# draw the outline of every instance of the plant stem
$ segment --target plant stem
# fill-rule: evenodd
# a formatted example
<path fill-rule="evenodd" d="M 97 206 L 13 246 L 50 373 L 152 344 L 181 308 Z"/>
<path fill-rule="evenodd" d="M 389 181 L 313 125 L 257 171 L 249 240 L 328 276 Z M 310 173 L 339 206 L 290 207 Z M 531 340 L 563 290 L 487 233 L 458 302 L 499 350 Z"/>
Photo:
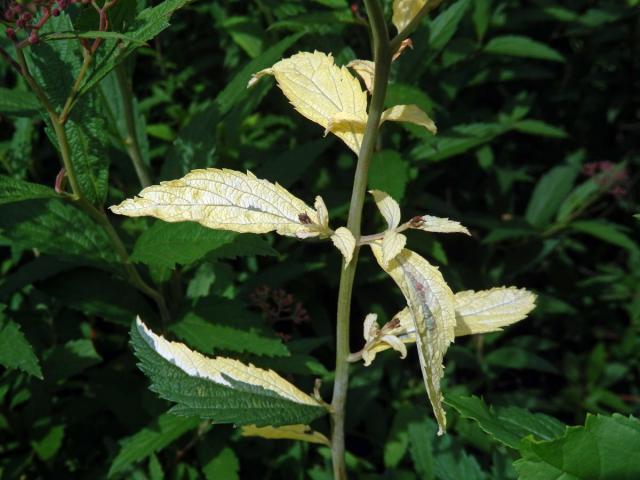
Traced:
<path fill-rule="evenodd" d="M 391 61 L 391 54 L 387 29 L 382 7 L 378 0 L 364 0 L 371 25 L 375 65 L 374 88 L 369 108 L 368 117 L 364 136 L 358 157 L 349 211 L 347 227 L 358 241 L 360 236 L 362 211 L 368 182 L 368 171 L 374 151 L 385 98 Z M 336 339 L 336 363 L 334 388 L 331 406 L 332 410 L 331 422 L 332 426 L 331 444 L 334 476 L 334 480 L 343 480 L 347 478 L 345 460 L 344 419 L 348 385 L 349 366 L 348 357 L 350 353 L 349 342 L 349 334 L 350 312 L 352 292 L 359 252 L 359 247 L 356 247 L 351 262 L 342 269 L 338 297 Z"/>
<path fill-rule="evenodd" d="M 152 182 L 147 167 L 144 162 L 138 140 L 133 107 L 134 102 L 131 85 L 127 77 L 125 69 L 122 63 L 116 67 L 116 74 L 124 110 L 124 117 L 127 135 L 123 140 L 125 146 L 131 159 L 140 183 L 143 188 L 150 186 Z"/>
<path fill-rule="evenodd" d="M 123 267 L 131 284 L 139 290 L 153 299 L 157 306 L 163 322 L 168 322 L 170 317 L 165 301 L 161 294 L 146 283 L 131 263 L 124 244 L 103 210 L 93 205 L 85 199 L 79 186 L 73 165 L 70 148 L 62 116 L 58 114 L 45 93 L 30 73 L 23 53 L 20 48 L 16 48 L 17 62 L 21 73 L 47 112 L 57 139 L 63 166 L 72 189 L 74 202 L 104 228 L 115 250 L 122 262 Z M 66 105 L 73 105 L 72 97 L 78 93 L 73 91 L 69 95 Z"/>

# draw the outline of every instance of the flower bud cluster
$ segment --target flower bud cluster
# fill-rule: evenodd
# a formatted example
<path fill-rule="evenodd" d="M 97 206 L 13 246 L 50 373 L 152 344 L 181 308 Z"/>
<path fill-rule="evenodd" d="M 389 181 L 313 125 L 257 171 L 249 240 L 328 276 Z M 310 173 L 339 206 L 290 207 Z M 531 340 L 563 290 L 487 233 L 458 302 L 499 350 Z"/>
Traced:
<path fill-rule="evenodd" d="M 626 196 L 628 192 L 627 187 L 629 180 L 629 174 L 626 167 L 614 163 L 610 161 L 600 161 L 598 162 L 591 162 L 585 163 L 582 167 L 582 173 L 588 177 L 593 177 L 594 181 L 600 186 L 602 190 L 606 191 L 616 198 L 622 198 Z"/>
<path fill-rule="evenodd" d="M 6 28 L 5 32 L 8 38 L 14 42 L 19 42 L 19 33 L 23 31 L 26 35 L 26 39 L 22 42 L 31 45 L 38 43 L 40 39 L 39 34 L 40 29 L 44 26 L 51 17 L 57 17 L 67 8 L 73 4 L 89 4 L 91 0 L 35 0 L 25 1 L 11 0 L 3 12 L 3 18 L 10 26 Z"/>

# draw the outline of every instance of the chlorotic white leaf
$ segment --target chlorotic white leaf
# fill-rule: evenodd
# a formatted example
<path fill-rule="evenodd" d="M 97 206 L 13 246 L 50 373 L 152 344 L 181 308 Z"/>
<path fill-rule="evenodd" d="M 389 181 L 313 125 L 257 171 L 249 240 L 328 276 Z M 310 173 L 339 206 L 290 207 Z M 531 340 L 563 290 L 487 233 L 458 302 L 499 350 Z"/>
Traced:
<path fill-rule="evenodd" d="M 426 4 L 428 0 L 393 0 L 393 7 L 392 22 L 399 32 L 405 29 L 414 17 L 418 14 L 422 7 Z"/>
<path fill-rule="evenodd" d="M 380 340 L 384 343 L 386 343 L 392 348 L 400 353 L 402 359 L 406 358 L 407 354 L 407 350 L 405 344 L 397 336 L 391 335 L 383 335 Z"/>
<path fill-rule="evenodd" d="M 424 127 L 433 134 L 437 134 L 437 128 L 433 120 L 421 109 L 415 105 L 396 105 L 384 111 L 381 117 L 381 123 L 386 121 L 407 122 L 415 124 Z"/>
<path fill-rule="evenodd" d="M 326 228 L 321 223 L 317 212 L 279 185 L 256 177 L 249 172 L 246 174 L 232 170 L 211 168 L 195 170 L 180 179 L 164 182 L 144 189 L 136 197 L 109 208 L 115 213 L 133 217 L 140 216 L 151 216 L 170 222 L 193 221 L 210 228 L 240 232 L 263 233 L 275 231 L 279 234 L 303 238 L 327 234 Z"/>
<path fill-rule="evenodd" d="M 356 241 L 353 235 L 350 230 L 345 227 L 339 227 L 330 237 L 333 243 L 338 249 L 342 254 L 345 260 L 345 267 L 349 264 L 352 259 L 354 250 L 356 245 Z"/>
<path fill-rule="evenodd" d="M 239 382 L 269 391 L 272 394 L 298 404 L 313 406 L 321 406 L 317 400 L 301 391 L 296 387 L 271 370 L 265 370 L 229 358 L 221 357 L 210 358 L 190 349 L 182 343 L 169 341 L 154 333 L 138 318 L 136 322 L 138 333 L 153 351 L 191 377 L 203 378 L 233 390 L 235 382 Z"/>
<path fill-rule="evenodd" d="M 384 266 L 382 248 L 378 241 L 370 245 L 378 262 L 393 279 L 400 288 L 406 299 L 411 313 L 417 335 L 416 337 L 421 368 L 426 388 L 439 428 L 439 434 L 444 433 L 446 426 L 446 417 L 442 402 L 440 381 L 444 374 L 443 360 L 445 352 L 454 338 L 455 318 L 454 295 L 437 268 L 433 266 L 424 258 L 406 248 L 386 266 Z"/>
<path fill-rule="evenodd" d="M 386 230 L 381 243 L 382 251 L 382 260 L 385 267 L 392 260 L 403 250 L 407 240 L 406 236 L 393 230 Z"/>
<path fill-rule="evenodd" d="M 535 306 L 536 295 L 527 290 L 514 287 L 499 287 L 476 292 L 470 290 L 456 293 L 454 297 L 456 313 L 456 324 L 454 332 L 456 337 L 500 331 L 505 327 L 524 319 Z M 366 348 L 376 353 L 388 349 L 389 345 L 381 341 L 380 336 L 381 331 L 399 338 L 405 343 L 416 343 L 416 331 L 410 309 L 406 307 L 395 315 L 391 321 L 368 338 Z"/>
<path fill-rule="evenodd" d="M 318 223 L 322 226 L 328 229 L 329 225 L 329 217 L 328 210 L 321 196 L 316 196 L 314 206 L 316 210 L 318 217 Z"/>
<path fill-rule="evenodd" d="M 410 228 L 418 229 L 429 232 L 438 233 L 463 233 L 467 235 L 471 235 L 468 229 L 460 224 L 459 222 L 444 218 L 426 215 L 422 216 L 413 217 L 409 223 Z"/>
<path fill-rule="evenodd" d="M 268 439 L 282 439 L 297 440 L 330 446 L 330 442 L 326 436 L 319 432 L 314 431 L 309 425 L 291 425 L 276 427 L 271 426 L 257 427 L 254 425 L 249 425 L 242 427 L 241 434 L 246 437 L 253 436 Z"/>
<path fill-rule="evenodd" d="M 377 323 L 377 314 L 371 313 L 366 315 L 363 325 L 363 334 L 365 341 L 371 340 L 377 337 L 379 331 L 379 327 Z"/>
<path fill-rule="evenodd" d="M 278 62 L 271 67 L 256 73 L 250 82 L 250 86 L 263 76 L 273 74 L 278 85 L 297 111 L 303 116 L 327 129 L 330 121 L 341 116 L 354 119 L 354 123 L 343 122 L 338 129 L 335 124 L 331 131 L 348 145 L 358 155 L 363 136 L 362 126 L 367 122 L 367 97 L 356 78 L 344 67 L 336 66 L 332 56 L 318 51 L 312 52 L 301 52 Z"/>
<path fill-rule="evenodd" d="M 367 90 L 371 93 L 373 92 L 374 82 L 375 68 L 375 64 L 373 61 L 356 59 L 348 63 L 347 67 L 355 71 L 360 77 L 363 81 Z"/>
<path fill-rule="evenodd" d="M 456 327 L 455 332 L 456 336 L 493 332 L 501 330 L 505 327 L 523 319 L 535 308 L 536 295 L 527 290 L 514 287 L 501 287 L 476 292 L 471 290 L 455 293 L 456 317 Z"/>
<path fill-rule="evenodd" d="M 378 190 L 370 190 L 369 192 L 374 198 L 374 200 L 380 212 L 387 222 L 389 229 L 394 229 L 398 227 L 401 219 L 401 212 L 398 203 L 390 196 L 386 193 Z"/>

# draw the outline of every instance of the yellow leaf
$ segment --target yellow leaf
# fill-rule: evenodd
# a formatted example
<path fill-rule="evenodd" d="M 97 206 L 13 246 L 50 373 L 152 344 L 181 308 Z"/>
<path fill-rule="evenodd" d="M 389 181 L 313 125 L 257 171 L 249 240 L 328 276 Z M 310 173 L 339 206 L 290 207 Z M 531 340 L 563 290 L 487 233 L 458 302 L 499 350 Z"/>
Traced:
<path fill-rule="evenodd" d="M 347 67 L 355 71 L 360 77 L 363 81 L 368 91 L 372 94 L 374 85 L 375 64 L 373 61 L 356 59 L 348 63 Z"/>
<path fill-rule="evenodd" d="M 369 192 L 374 198 L 374 200 L 380 212 L 387 222 L 389 229 L 395 229 L 399 225 L 401 218 L 401 212 L 398 203 L 386 193 L 378 190 L 370 190 Z"/>
<path fill-rule="evenodd" d="M 393 8 L 392 21 L 399 33 L 406 28 L 406 27 L 428 1 L 426 0 L 393 0 Z"/>
<path fill-rule="evenodd" d="M 250 82 L 250 86 L 263 75 L 273 75 L 278 85 L 297 111 L 305 117 L 327 129 L 330 121 L 339 115 L 357 120 L 354 124 L 343 123 L 339 129 L 331 130 L 358 155 L 363 136 L 361 125 L 367 124 L 367 98 L 358 81 L 345 67 L 336 66 L 332 56 L 318 51 L 312 52 L 301 52 L 278 62 L 271 67 L 255 74 Z"/>
<path fill-rule="evenodd" d="M 356 242 L 354 237 L 350 230 L 345 227 L 340 227 L 330 237 L 333 243 L 336 247 L 341 252 L 345 259 L 345 267 L 349 264 L 352 259 L 354 250 L 356 245 Z"/>
<path fill-rule="evenodd" d="M 384 234 L 381 244 L 382 250 L 382 261 L 385 266 L 401 252 L 406 244 L 407 239 L 406 236 L 393 230 L 387 230 Z"/>
<path fill-rule="evenodd" d="M 279 185 L 257 178 L 249 172 L 245 174 L 231 169 L 212 169 L 194 170 L 181 179 L 161 183 L 142 190 L 137 197 L 126 200 L 119 205 L 110 207 L 114 213 L 130 216 L 151 216 L 170 222 L 193 221 L 210 228 L 228 230 L 239 232 L 264 233 L 274 231 L 280 234 L 302 238 L 328 234 L 326 227 L 321 223 L 317 212 Z"/>
<path fill-rule="evenodd" d="M 463 233 L 467 235 L 471 235 L 468 229 L 460 224 L 459 222 L 444 218 L 426 215 L 422 216 L 414 217 L 409 224 L 410 228 L 418 229 L 429 232 L 438 233 Z"/>
<path fill-rule="evenodd" d="M 484 333 L 498 331 L 507 326 L 526 318 L 527 314 L 535 307 L 536 296 L 530 291 L 513 287 L 501 287 L 477 292 L 471 290 L 455 293 L 456 313 L 457 321 L 455 330 L 456 336 Z"/>
<path fill-rule="evenodd" d="M 325 137 L 329 133 L 340 134 L 338 133 L 352 131 L 363 135 L 366 127 L 366 124 L 362 122 L 360 118 L 355 117 L 353 114 L 342 112 L 338 112 L 331 117 L 324 132 Z"/>
<path fill-rule="evenodd" d="M 331 447 L 330 442 L 326 436 L 319 432 L 315 431 L 308 425 L 292 425 L 277 427 L 270 426 L 262 427 L 257 427 L 254 425 L 242 426 L 241 434 L 246 437 L 252 436 L 261 437 L 267 439 L 280 439 L 299 440 L 307 442 L 325 445 Z"/>
<path fill-rule="evenodd" d="M 190 349 L 182 343 L 169 341 L 151 331 L 138 317 L 136 323 L 138 331 L 147 344 L 162 357 L 193 377 L 205 378 L 229 388 L 235 388 L 229 380 L 233 380 L 265 389 L 278 396 L 300 404 L 316 406 L 322 406 L 317 400 L 306 394 L 271 370 L 266 370 L 255 367 L 251 364 L 247 365 L 235 360 L 223 357 L 210 358 Z"/>
<path fill-rule="evenodd" d="M 314 206 L 316 210 L 318 217 L 318 223 L 327 229 L 329 228 L 329 216 L 327 208 L 321 196 L 316 196 Z"/>
<path fill-rule="evenodd" d="M 421 109 L 415 105 L 396 105 L 384 111 L 381 117 L 381 123 L 386 121 L 409 122 L 423 127 L 435 135 L 437 132 L 437 127 L 431 118 Z"/>
<path fill-rule="evenodd" d="M 536 295 L 527 290 L 514 287 L 500 287 L 476 292 L 470 290 L 456 293 L 454 297 L 456 313 L 456 324 L 454 332 L 456 337 L 474 334 L 479 334 L 499 331 L 503 328 L 526 318 L 528 314 L 535 306 Z M 389 323 L 390 328 L 382 328 L 386 333 L 397 337 L 405 343 L 416 343 L 416 331 L 410 309 L 406 307 L 395 315 Z M 390 346 L 380 341 L 379 328 L 367 339 L 367 349 L 376 353 L 388 349 Z"/>
<path fill-rule="evenodd" d="M 393 279 L 400 288 L 407 301 L 417 334 L 416 338 L 422 373 L 427 391 L 439 428 L 439 434 L 444 433 L 446 426 L 446 417 L 442 402 L 442 395 L 440 387 L 440 381 L 444 374 L 443 357 L 450 344 L 454 339 L 455 318 L 454 295 L 437 268 L 433 266 L 424 258 L 412 251 L 405 249 L 385 267 L 383 263 L 382 247 L 377 242 L 370 245 L 378 262 Z"/>

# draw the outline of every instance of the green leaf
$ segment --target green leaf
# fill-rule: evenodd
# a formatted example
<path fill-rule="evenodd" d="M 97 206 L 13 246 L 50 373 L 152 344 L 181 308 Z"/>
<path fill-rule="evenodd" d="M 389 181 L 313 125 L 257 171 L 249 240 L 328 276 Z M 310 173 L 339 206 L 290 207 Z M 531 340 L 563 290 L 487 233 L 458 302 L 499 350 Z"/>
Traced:
<path fill-rule="evenodd" d="M 176 414 L 210 419 L 215 423 L 232 423 L 236 425 L 254 424 L 258 426 L 271 425 L 276 426 L 309 422 L 327 412 L 319 403 L 272 372 L 262 370 L 220 357 L 209 359 L 188 350 L 184 345 L 167 342 L 153 334 L 140 322 L 131 329 L 131 341 L 141 369 L 151 380 L 151 389 L 163 398 L 177 404 L 169 411 Z M 270 388 L 265 388 L 263 381 L 268 375 Z M 251 379 L 250 384 L 238 378 Z M 289 392 L 284 396 L 282 388 Z M 173 359 L 168 360 L 164 355 Z"/>
<path fill-rule="evenodd" d="M 404 195 L 409 178 L 409 165 L 397 152 L 390 150 L 385 150 L 375 154 L 370 167 L 368 181 L 369 189 L 379 190 L 385 192 L 398 201 L 401 201 Z"/>
<path fill-rule="evenodd" d="M 110 477 L 126 470 L 129 466 L 146 458 L 164 448 L 179 438 L 187 432 L 196 428 L 202 420 L 196 417 L 183 417 L 166 413 L 161 415 L 157 418 L 148 426 L 131 436 L 121 440 L 120 450 L 111 464 L 108 475 Z"/>
<path fill-rule="evenodd" d="M 42 438 L 31 442 L 32 447 L 41 461 L 46 462 L 54 457 L 62 445 L 65 433 L 65 425 L 53 425 Z"/>
<path fill-rule="evenodd" d="M 30 92 L 16 88 L 11 89 L 0 87 L 0 114 L 18 117 L 32 117 L 38 114 L 39 110 L 39 105 L 36 97 Z"/>
<path fill-rule="evenodd" d="M 419 423 L 412 423 L 408 424 L 409 449 L 418 478 L 424 480 L 435 480 L 434 471 L 433 440 L 436 434 L 437 429 L 434 423 L 424 421 Z"/>
<path fill-rule="evenodd" d="M 559 52 L 545 44 L 525 36 L 507 35 L 492 38 L 484 48 L 484 51 L 491 54 L 530 58 L 560 62 L 564 62 L 564 57 Z"/>
<path fill-rule="evenodd" d="M 541 440 L 550 440 L 562 435 L 565 428 L 564 424 L 552 417 L 542 414 L 536 414 L 524 409 L 516 407 L 511 407 L 494 409 L 488 406 L 482 399 L 475 396 L 468 397 L 450 394 L 445 399 L 445 403 L 458 411 L 462 417 L 475 420 L 484 431 L 503 444 L 514 449 L 518 449 L 522 439 L 529 435 Z"/>
<path fill-rule="evenodd" d="M 612 416 L 588 415 L 584 427 L 569 427 L 562 437 L 549 441 L 539 441 L 532 438 L 525 439 L 520 449 L 522 458 L 514 464 L 521 480 L 580 480 L 584 479 L 595 480 L 634 480 L 640 478 L 640 462 L 636 461 L 640 450 L 640 419 L 614 414 Z"/>
<path fill-rule="evenodd" d="M 567 220 L 576 212 L 578 212 L 600 196 L 607 188 L 602 186 L 606 184 L 606 180 L 601 176 L 591 178 L 574 188 L 561 205 L 556 216 L 556 220 L 560 222 Z M 602 185 L 596 179 L 602 179 L 603 183 Z"/>
<path fill-rule="evenodd" d="M 175 268 L 175 264 L 188 265 L 206 258 L 231 258 L 243 255 L 278 255 L 264 240 L 257 237 L 248 240 L 247 235 L 243 235 L 233 232 L 209 229 L 195 222 L 186 222 L 172 223 L 160 221 L 156 221 L 152 227 L 144 231 L 137 241 L 131 256 L 131 261 L 144 263 L 151 266 L 158 267 Z"/>
<path fill-rule="evenodd" d="M 578 166 L 570 165 L 561 165 L 553 168 L 548 172 L 538 181 L 527 206 L 525 217 L 530 224 L 537 227 L 542 227 L 548 225 L 550 221 L 561 205 L 569 193 L 579 172 Z"/>
<path fill-rule="evenodd" d="M 207 103 L 197 111 L 180 131 L 172 148 L 169 152 L 169 156 L 162 173 L 164 178 L 174 178 L 184 175 L 193 169 L 213 166 L 215 162 L 213 156 L 216 146 L 216 139 L 213 128 L 235 106 L 250 94 L 246 87 L 249 80 L 254 73 L 272 65 L 280 59 L 285 51 L 301 38 L 304 34 L 300 33 L 285 38 L 269 48 L 259 56 L 248 63 L 227 83 L 225 88 L 218 94 L 214 101 Z"/>
<path fill-rule="evenodd" d="M 45 378 L 46 382 L 53 384 L 60 381 L 81 373 L 86 369 L 101 362 L 102 359 L 95 349 L 91 341 L 84 339 L 75 340 L 69 341 L 63 345 L 59 345 L 45 352 L 43 359 Z"/>
<path fill-rule="evenodd" d="M 422 145 L 417 146 L 411 153 L 412 157 L 418 160 L 439 161 L 461 154 L 467 151 L 489 142 L 498 136 L 503 134 L 509 131 L 509 126 L 497 123 L 473 123 L 475 124 L 460 125 L 455 127 L 450 130 L 439 133 L 431 142 L 426 142 Z"/>
<path fill-rule="evenodd" d="M 216 480 L 220 479 L 231 480 L 238 480 L 240 466 L 238 458 L 232 449 L 228 447 L 224 447 L 214 457 L 203 466 L 202 471 L 207 480 Z"/>
<path fill-rule="evenodd" d="M 608 222 L 603 220 L 594 219 L 592 220 L 584 220 L 572 222 L 570 226 L 574 231 L 587 234 L 611 244 L 618 246 L 627 250 L 631 253 L 638 253 L 639 248 L 636 242 L 622 231 L 624 227 L 620 225 Z"/>
<path fill-rule="evenodd" d="M 129 28 L 117 39 L 110 39 L 105 41 L 99 50 L 101 54 L 94 68 L 86 78 L 80 89 L 81 96 L 95 86 L 112 70 L 141 45 L 151 40 L 168 27 L 171 16 L 179 9 L 184 7 L 194 0 L 165 0 L 157 5 L 142 10 L 136 17 Z"/>
<path fill-rule="evenodd" d="M 32 347 L 22 332 L 19 325 L 15 322 L 6 318 L 3 313 L 4 306 L 0 305 L 0 364 L 9 369 L 18 369 L 38 378 L 43 378 L 39 361 L 34 352 Z"/>
<path fill-rule="evenodd" d="M 490 23 L 492 11 L 492 0 L 474 0 L 474 9 L 472 14 L 472 18 L 476 33 L 479 40 L 483 39 Z"/>
<path fill-rule="evenodd" d="M 80 263 L 94 265 L 113 270 L 119 271 L 118 260 L 105 231 L 97 225 L 83 212 L 65 201 L 54 199 L 52 200 L 30 200 L 21 202 L 17 207 L 12 204 L 0 205 L 0 233 L 14 245 L 26 249 L 36 249 L 42 252 L 58 256 L 63 259 L 70 259 Z"/>
<path fill-rule="evenodd" d="M 568 135 L 564 129 L 554 126 L 542 121 L 533 119 L 527 119 L 518 121 L 513 125 L 513 129 L 520 132 L 539 136 L 555 138 L 567 138 Z"/>
<path fill-rule="evenodd" d="M 27 200 L 41 198 L 55 198 L 59 196 L 54 190 L 46 186 L 21 180 L 6 176 L 0 175 L 0 205 Z"/>
<path fill-rule="evenodd" d="M 240 303 L 222 298 L 208 297 L 197 305 L 194 310 L 187 313 L 176 323 L 171 325 L 170 330 L 190 346 L 199 351 L 210 354 L 219 350 L 273 357 L 287 357 L 291 354 L 279 337 L 265 327 L 261 318 L 248 310 Z"/>
<path fill-rule="evenodd" d="M 73 167 L 81 193 L 92 203 L 100 205 L 104 202 L 108 189 L 109 157 L 107 153 L 106 123 L 97 99 L 94 95 L 85 95 L 77 103 L 64 127 L 69 145 Z"/>
<path fill-rule="evenodd" d="M 441 50 L 451 39 L 455 33 L 461 20 L 470 4 L 470 0 L 458 0 L 437 16 L 430 25 L 430 30 L 429 47 L 434 50 Z"/>
<path fill-rule="evenodd" d="M 505 346 L 492 351 L 485 356 L 484 362 L 488 365 L 510 369 L 525 369 L 549 373 L 558 373 L 557 368 L 547 360 L 534 353 L 522 348 L 516 347 L 511 347 Z"/>

